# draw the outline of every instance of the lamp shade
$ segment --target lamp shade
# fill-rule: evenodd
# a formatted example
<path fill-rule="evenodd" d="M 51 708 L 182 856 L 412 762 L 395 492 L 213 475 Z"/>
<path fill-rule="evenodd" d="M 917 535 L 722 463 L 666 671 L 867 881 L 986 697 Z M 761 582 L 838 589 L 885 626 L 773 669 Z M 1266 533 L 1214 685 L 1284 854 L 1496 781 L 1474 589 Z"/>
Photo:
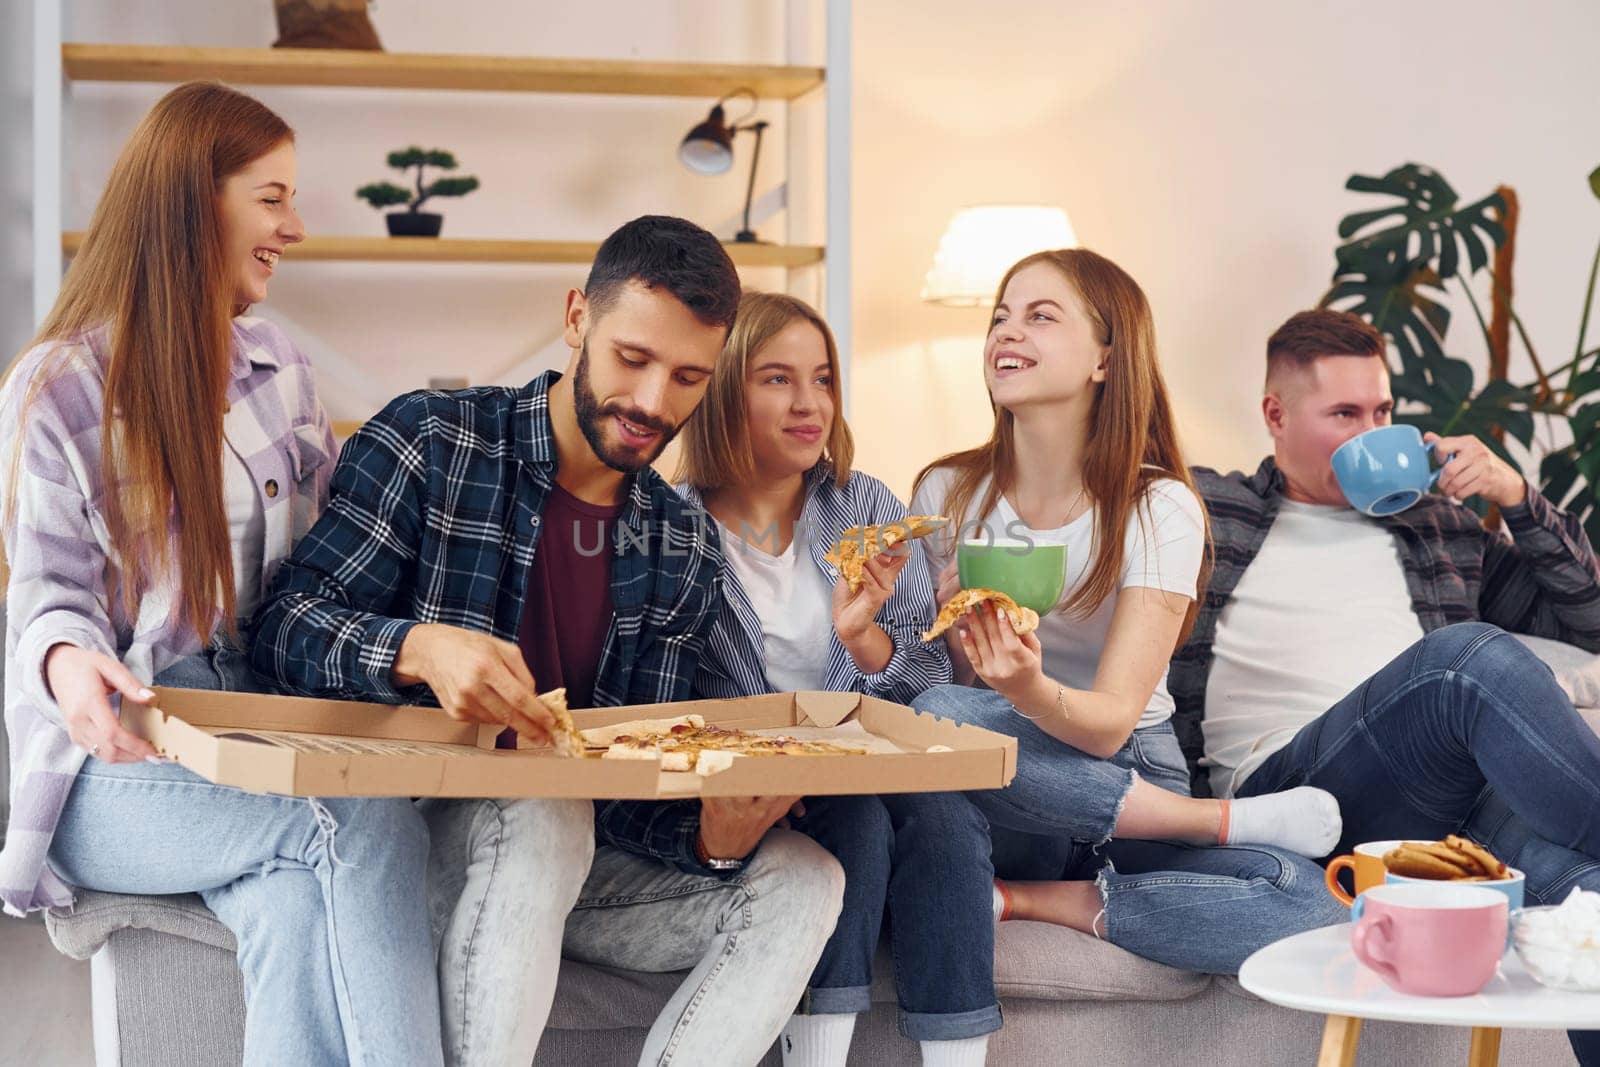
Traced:
<path fill-rule="evenodd" d="M 1067 214 L 1062 208 L 1039 205 L 988 205 L 961 209 L 953 216 L 942 237 L 920 294 L 924 301 L 951 306 L 985 306 L 993 303 L 1000 279 L 1015 262 L 1035 252 L 1077 246 L 1077 239 Z"/>
<path fill-rule="evenodd" d="M 692 170 L 700 174 L 713 175 L 725 173 L 733 164 L 732 133 L 727 124 L 723 107 L 719 104 L 711 109 L 707 119 L 693 127 L 680 144 L 679 159 Z"/>

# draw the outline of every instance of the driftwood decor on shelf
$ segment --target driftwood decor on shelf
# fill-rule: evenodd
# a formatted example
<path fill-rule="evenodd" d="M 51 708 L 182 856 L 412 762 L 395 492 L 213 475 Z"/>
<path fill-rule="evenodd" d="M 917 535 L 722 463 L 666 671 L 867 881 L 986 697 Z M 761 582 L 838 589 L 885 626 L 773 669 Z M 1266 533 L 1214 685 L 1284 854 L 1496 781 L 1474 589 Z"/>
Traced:
<path fill-rule="evenodd" d="M 382 51 L 383 47 L 369 17 L 369 0 L 274 0 L 279 36 L 272 46 L 276 48 L 311 48 Z"/>

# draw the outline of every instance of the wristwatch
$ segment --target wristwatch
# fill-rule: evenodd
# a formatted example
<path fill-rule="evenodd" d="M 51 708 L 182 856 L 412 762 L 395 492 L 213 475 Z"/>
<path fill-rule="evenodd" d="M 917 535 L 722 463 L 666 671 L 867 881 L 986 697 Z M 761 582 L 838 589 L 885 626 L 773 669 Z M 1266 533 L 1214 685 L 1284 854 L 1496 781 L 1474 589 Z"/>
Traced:
<path fill-rule="evenodd" d="M 704 845 L 703 838 L 697 830 L 695 841 L 695 851 L 698 861 L 703 865 L 714 871 L 735 871 L 741 869 L 744 864 L 744 859 L 734 859 L 712 858 L 707 852 Z"/>

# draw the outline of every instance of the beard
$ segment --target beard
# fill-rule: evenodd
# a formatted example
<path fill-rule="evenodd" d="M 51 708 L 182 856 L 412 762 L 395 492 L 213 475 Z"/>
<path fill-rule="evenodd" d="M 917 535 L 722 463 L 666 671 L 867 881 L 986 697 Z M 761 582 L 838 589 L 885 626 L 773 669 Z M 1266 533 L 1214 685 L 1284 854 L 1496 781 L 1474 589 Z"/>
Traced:
<path fill-rule="evenodd" d="M 586 339 L 580 351 L 573 382 L 575 411 L 579 428 L 594 453 L 608 467 L 623 474 L 633 474 L 649 465 L 657 458 L 676 435 L 678 426 L 616 403 L 600 404 L 592 389 L 589 377 L 589 356 Z M 612 416 L 617 416 L 637 426 L 658 432 L 659 436 L 653 448 L 642 450 L 630 448 L 620 443 L 608 443 L 605 433 L 605 421 Z"/>

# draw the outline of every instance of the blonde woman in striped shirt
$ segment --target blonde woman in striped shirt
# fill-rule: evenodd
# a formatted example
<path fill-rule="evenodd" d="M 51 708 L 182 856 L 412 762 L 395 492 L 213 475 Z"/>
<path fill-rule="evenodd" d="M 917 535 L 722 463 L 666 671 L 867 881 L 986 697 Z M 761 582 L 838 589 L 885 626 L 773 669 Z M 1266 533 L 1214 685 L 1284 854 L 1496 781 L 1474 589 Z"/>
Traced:
<path fill-rule="evenodd" d="M 926 688 L 949 681 L 951 666 L 942 644 L 920 641 L 935 612 L 932 585 L 920 544 L 867 561 L 865 582 L 853 593 L 824 556 L 848 528 L 905 519 L 905 507 L 880 481 L 851 469 L 851 434 L 839 411 L 839 362 L 832 334 L 820 316 L 802 301 L 780 294 L 746 293 L 702 406 L 684 432 L 683 492 L 706 509 L 719 527 L 725 560 L 722 611 L 703 654 L 695 686 L 698 696 L 729 697 L 804 689 L 854 691 L 906 703 Z M 887 910 L 895 951 L 902 1032 L 921 1043 L 924 1064 L 973 1065 L 984 1062 L 989 1034 L 1002 1025 L 993 980 L 992 868 L 987 824 L 964 795 L 951 793 L 804 799 L 791 823 L 837 856 L 847 875 L 843 910 L 798 1010 L 780 1040 L 787 1067 L 844 1065 L 857 1013 L 870 1007 L 871 965 Z"/>

